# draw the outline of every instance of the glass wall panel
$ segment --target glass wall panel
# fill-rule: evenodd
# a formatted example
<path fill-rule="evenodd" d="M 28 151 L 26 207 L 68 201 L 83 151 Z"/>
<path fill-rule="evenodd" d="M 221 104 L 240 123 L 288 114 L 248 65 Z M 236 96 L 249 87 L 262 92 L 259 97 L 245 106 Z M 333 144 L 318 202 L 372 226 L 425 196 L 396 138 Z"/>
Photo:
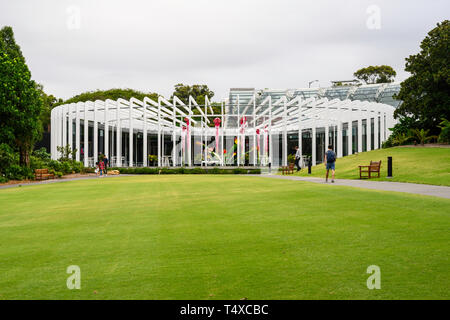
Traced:
<path fill-rule="evenodd" d="M 358 152 L 358 121 L 353 121 L 352 124 L 352 154 L 354 154 Z"/>
<path fill-rule="evenodd" d="M 271 150 L 272 159 L 271 163 L 272 167 L 278 167 L 282 165 L 282 145 L 281 141 L 282 137 L 279 133 L 272 133 L 271 137 L 272 139 L 272 152 Z"/>
<path fill-rule="evenodd" d="M 374 132 L 375 128 L 374 123 L 374 119 L 372 118 L 370 119 L 371 123 L 370 125 L 371 127 L 371 133 L 370 140 L 371 150 L 372 150 L 376 149 L 374 147 Z"/>
<path fill-rule="evenodd" d="M 298 146 L 298 130 L 297 132 L 291 131 L 293 132 L 288 132 L 287 137 L 287 154 L 290 155 L 295 155 L 296 152 L 295 147 Z"/>
<path fill-rule="evenodd" d="M 311 138 L 312 133 L 311 129 L 307 129 L 302 131 L 302 155 L 304 155 L 310 157 L 312 156 L 312 136 Z"/>
<path fill-rule="evenodd" d="M 324 156 L 325 152 L 325 128 L 317 128 L 316 133 L 316 164 L 322 163 L 323 161 Z"/>
<path fill-rule="evenodd" d="M 362 150 L 363 152 L 367 151 L 367 121 L 368 120 L 364 119 L 362 121 Z"/>
<path fill-rule="evenodd" d="M 348 154 L 348 138 L 347 134 L 348 130 L 348 123 L 344 123 L 342 127 L 342 152 L 343 156 L 347 156 Z"/>
<path fill-rule="evenodd" d="M 225 142 L 224 155 L 224 164 L 229 166 L 233 166 L 237 165 L 237 137 L 235 136 L 225 136 L 224 138 Z"/>

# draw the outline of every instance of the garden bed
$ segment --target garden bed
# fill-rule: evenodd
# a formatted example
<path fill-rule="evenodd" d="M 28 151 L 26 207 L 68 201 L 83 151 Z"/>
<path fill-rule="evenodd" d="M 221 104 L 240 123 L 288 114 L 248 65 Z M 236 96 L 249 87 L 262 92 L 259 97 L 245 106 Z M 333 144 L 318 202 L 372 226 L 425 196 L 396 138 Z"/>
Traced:
<path fill-rule="evenodd" d="M 181 168 L 173 168 L 143 167 L 137 168 L 110 168 L 107 170 L 118 170 L 122 174 L 261 174 L 261 169 L 257 168 L 250 169 L 244 168 Z"/>

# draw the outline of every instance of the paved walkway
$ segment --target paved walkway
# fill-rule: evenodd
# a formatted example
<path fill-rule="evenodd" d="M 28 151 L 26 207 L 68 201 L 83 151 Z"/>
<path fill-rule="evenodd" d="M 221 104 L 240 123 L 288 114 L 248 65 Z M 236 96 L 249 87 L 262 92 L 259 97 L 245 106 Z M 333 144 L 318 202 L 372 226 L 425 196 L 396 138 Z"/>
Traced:
<path fill-rule="evenodd" d="M 450 187 L 444 186 L 438 186 L 422 184 L 407 183 L 383 181 L 356 180 L 338 179 L 333 183 L 330 182 L 326 183 L 324 178 L 308 177 L 273 175 L 253 175 L 266 178 L 290 180 L 303 181 L 332 185 L 343 186 L 347 186 L 360 188 L 390 191 L 401 192 L 433 196 L 450 199 Z"/>

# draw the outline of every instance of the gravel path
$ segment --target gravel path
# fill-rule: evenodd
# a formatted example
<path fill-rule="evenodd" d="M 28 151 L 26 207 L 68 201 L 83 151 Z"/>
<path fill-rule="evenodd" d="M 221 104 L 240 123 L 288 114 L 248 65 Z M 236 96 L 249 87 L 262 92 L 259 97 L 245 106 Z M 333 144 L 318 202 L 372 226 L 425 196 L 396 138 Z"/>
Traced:
<path fill-rule="evenodd" d="M 450 187 L 444 186 L 438 186 L 422 184 L 407 183 L 383 181 L 358 180 L 338 179 L 333 183 L 330 182 L 326 183 L 324 178 L 291 176 L 281 175 L 252 175 L 255 176 L 267 178 L 300 181 L 305 181 L 323 184 L 342 186 L 347 186 L 367 189 L 371 189 L 388 191 L 401 192 L 433 196 L 450 199 Z"/>

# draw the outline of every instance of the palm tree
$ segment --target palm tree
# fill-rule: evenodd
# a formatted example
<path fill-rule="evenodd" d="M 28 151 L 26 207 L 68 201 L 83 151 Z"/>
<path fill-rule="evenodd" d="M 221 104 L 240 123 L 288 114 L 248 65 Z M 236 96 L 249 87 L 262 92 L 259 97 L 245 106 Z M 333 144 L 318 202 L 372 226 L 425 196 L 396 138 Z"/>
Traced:
<path fill-rule="evenodd" d="M 411 139 L 411 135 L 405 134 L 406 133 L 403 133 L 396 135 L 393 140 L 394 145 L 403 145 L 405 144 Z"/>
<path fill-rule="evenodd" d="M 428 128 L 428 130 L 420 129 L 412 129 L 411 131 L 414 137 L 416 137 L 422 146 L 427 142 L 429 141 L 437 138 L 437 136 L 433 135 L 428 135 L 430 131 Z"/>

